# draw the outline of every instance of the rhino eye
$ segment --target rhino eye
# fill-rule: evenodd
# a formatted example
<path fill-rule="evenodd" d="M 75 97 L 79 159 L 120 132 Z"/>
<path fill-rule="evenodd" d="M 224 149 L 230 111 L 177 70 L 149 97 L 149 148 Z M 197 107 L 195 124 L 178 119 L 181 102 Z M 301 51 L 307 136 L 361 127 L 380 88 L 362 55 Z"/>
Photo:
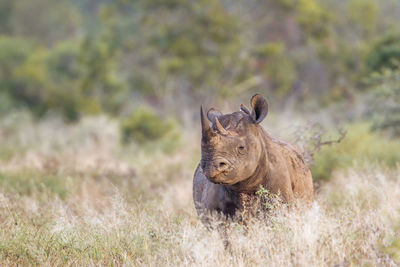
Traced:
<path fill-rule="evenodd" d="M 239 145 L 237 149 L 240 154 L 244 154 L 246 150 L 245 147 L 246 146 L 240 145 Z"/>

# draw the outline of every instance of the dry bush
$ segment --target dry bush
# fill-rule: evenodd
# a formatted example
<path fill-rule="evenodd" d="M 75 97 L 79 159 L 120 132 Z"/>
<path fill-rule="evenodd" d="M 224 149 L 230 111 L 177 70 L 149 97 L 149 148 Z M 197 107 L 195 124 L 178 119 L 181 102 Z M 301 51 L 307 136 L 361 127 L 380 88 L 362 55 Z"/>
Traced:
<path fill-rule="evenodd" d="M 327 130 L 319 123 L 308 123 L 308 124 L 300 126 L 295 127 L 293 142 L 295 144 L 300 148 L 303 155 L 308 165 L 312 165 L 314 158 L 315 154 L 321 150 L 323 146 L 328 146 L 336 144 L 341 142 L 346 136 L 347 131 L 342 128 L 337 128 L 337 133 L 338 137 L 334 139 L 326 139 Z"/>

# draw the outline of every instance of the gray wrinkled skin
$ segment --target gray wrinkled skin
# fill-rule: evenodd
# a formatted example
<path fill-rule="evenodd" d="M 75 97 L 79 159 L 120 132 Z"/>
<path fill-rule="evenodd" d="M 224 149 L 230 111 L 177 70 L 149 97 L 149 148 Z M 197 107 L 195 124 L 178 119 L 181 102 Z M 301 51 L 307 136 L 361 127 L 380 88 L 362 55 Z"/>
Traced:
<path fill-rule="evenodd" d="M 280 141 L 268 135 L 259 124 L 267 116 L 268 106 L 266 101 L 261 95 L 254 95 L 251 100 L 252 112 L 243 106 L 240 111 L 225 115 L 214 109 L 210 109 L 207 114 L 208 119 L 212 124 L 211 128 L 201 108 L 202 135 L 201 148 L 201 160 L 194 174 L 193 187 L 193 197 L 197 212 L 205 222 L 208 213 L 219 213 L 228 217 L 232 217 L 247 209 L 248 214 L 255 214 L 258 203 L 255 193 L 261 185 L 272 193 L 279 194 L 284 202 L 290 202 L 297 200 L 307 206 L 313 201 L 313 187 L 311 174 L 301 154 L 291 145 Z"/>

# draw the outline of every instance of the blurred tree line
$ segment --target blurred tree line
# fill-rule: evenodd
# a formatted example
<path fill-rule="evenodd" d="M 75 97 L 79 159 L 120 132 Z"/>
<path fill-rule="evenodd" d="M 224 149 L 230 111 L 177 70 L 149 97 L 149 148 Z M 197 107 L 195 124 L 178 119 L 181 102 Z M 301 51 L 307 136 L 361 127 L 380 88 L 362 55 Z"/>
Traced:
<path fill-rule="evenodd" d="M 39 118 L 50 113 L 61 114 L 66 120 L 75 121 L 83 115 L 102 113 L 129 118 L 134 122 L 125 121 L 126 128 L 134 128 L 139 118 L 159 118 L 158 114 L 168 111 L 180 116 L 182 109 L 191 109 L 202 101 L 244 97 L 259 91 L 278 103 L 294 102 L 309 105 L 327 105 L 339 101 L 352 101 L 356 95 L 372 91 L 381 91 L 373 81 L 365 84 L 364 80 L 379 76 L 388 86 L 384 89 L 396 94 L 398 88 L 393 81 L 399 74 L 397 62 L 400 58 L 400 35 L 399 26 L 400 2 L 395 0 L 351 0 L 345 1 L 323 0 L 196 0 L 24 0 L 0 0 L 0 113 L 6 113 L 13 109 L 26 108 Z M 393 99 L 394 112 L 400 108 L 399 99 Z M 157 128 L 150 136 L 162 135 Z M 155 127 L 163 128 L 162 119 Z M 390 69 L 391 75 L 381 74 Z M 124 137 L 134 136 L 128 133 Z"/>

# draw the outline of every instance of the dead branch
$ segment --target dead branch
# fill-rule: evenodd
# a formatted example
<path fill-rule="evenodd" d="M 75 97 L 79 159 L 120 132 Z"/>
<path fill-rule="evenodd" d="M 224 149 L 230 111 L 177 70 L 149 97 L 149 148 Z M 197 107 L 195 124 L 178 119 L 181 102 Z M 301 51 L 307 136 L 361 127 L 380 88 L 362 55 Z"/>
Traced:
<path fill-rule="evenodd" d="M 344 139 L 347 133 L 346 129 L 340 128 L 337 129 L 338 135 L 337 139 L 328 140 L 324 140 L 324 136 L 325 136 L 327 132 L 325 128 L 321 124 L 317 123 L 313 123 L 308 125 L 296 127 L 294 143 L 300 148 L 303 155 L 308 165 L 312 165 L 315 154 L 319 152 L 323 146 L 327 145 L 331 145 L 339 143 Z"/>

